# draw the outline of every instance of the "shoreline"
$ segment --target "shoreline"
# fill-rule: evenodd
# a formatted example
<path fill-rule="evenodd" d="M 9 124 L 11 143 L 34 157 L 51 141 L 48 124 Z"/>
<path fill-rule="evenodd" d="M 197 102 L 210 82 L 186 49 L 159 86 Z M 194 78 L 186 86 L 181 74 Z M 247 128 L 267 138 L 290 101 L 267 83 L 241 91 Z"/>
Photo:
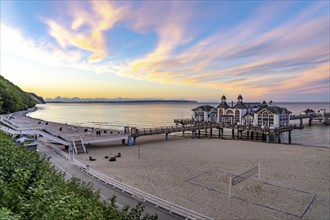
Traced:
<path fill-rule="evenodd" d="M 28 114 L 36 111 L 41 108 L 37 106 L 26 110 L 12 113 L 12 116 L 17 117 L 24 117 L 20 119 L 22 119 L 25 117 L 32 120 L 39 121 L 43 122 L 44 123 L 52 124 L 57 127 L 74 127 L 81 130 L 92 128 L 100 130 L 107 130 L 115 132 L 119 132 L 123 131 L 124 127 L 124 125 L 122 130 L 116 129 L 92 127 L 93 126 L 85 126 L 70 124 L 51 121 L 41 119 L 28 116 Z M 283 143 L 271 143 L 273 142 L 268 143 L 260 141 L 244 140 L 234 139 L 230 139 L 232 138 L 226 136 L 225 138 L 219 140 L 238 141 L 239 141 L 255 143 L 276 144 L 285 145 L 290 146 L 295 145 L 303 147 L 322 148 L 328 149 L 330 148 L 326 146 L 308 145 L 298 143 L 294 143 L 290 144 L 282 142 Z M 199 139 L 218 139 L 220 138 L 212 137 L 214 138 L 207 137 L 203 137 Z M 174 132 L 172 136 L 175 136 L 182 137 L 182 135 L 176 134 Z M 190 139 L 185 134 L 184 138 Z M 162 142 L 162 139 L 158 140 Z"/>

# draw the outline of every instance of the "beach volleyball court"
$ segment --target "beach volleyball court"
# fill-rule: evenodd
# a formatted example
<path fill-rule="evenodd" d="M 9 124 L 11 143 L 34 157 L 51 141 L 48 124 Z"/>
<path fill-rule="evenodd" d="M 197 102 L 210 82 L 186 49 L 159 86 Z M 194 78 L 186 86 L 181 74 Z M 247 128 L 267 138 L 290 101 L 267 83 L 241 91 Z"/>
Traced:
<path fill-rule="evenodd" d="M 242 174 L 237 175 L 219 170 L 209 170 L 185 180 L 190 183 L 219 194 L 220 195 L 225 196 L 229 199 L 234 199 L 272 210 L 278 212 L 297 217 L 302 218 L 312 203 L 316 195 L 312 193 L 286 187 L 276 185 L 258 180 L 258 173 L 255 167 Z M 244 177 L 244 173 L 250 175 Z M 232 183 L 230 184 L 231 179 L 232 179 Z"/>

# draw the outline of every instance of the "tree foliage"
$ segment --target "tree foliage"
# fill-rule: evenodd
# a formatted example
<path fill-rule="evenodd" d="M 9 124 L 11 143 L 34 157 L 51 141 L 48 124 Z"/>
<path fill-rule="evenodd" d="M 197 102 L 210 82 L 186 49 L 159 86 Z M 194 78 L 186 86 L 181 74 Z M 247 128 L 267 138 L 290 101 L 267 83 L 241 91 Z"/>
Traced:
<path fill-rule="evenodd" d="M 144 207 L 140 204 L 135 207 L 130 209 L 126 207 L 119 211 L 115 204 L 115 197 L 108 201 L 101 201 L 99 192 L 94 191 L 92 185 L 83 182 L 76 178 L 72 178 L 67 181 L 64 178 L 64 174 L 57 172 L 51 165 L 50 161 L 37 153 L 15 145 L 6 134 L 0 131 L 0 219 L 78 219 L 111 219 L 126 220 L 144 219 L 146 220 L 157 219 L 157 215 L 148 215 L 142 216 Z"/>
<path fill-rule="evenodd" d="M 36 102 L 36 101 L 32 99 L 30 95 L 22 90 L 18 87 L 0 75 L 0 114 L 4 113 L 8 113 L 18 111 L 25 110 L 34 106 L 35 106 Z"/>

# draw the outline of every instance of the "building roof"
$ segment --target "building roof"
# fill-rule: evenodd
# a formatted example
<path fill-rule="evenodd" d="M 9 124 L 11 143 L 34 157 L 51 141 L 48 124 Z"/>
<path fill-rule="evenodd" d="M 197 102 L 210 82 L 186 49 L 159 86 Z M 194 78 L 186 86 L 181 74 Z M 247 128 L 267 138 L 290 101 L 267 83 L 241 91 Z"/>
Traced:
<path fill-rule="evenodd" d="M 263 107 L 268 106 L 265 100 L 261 103 L 262 108 Z"/>
<path fill-rule="evenodd" d="M 243 102 L 237 102 L 233 108 L 234 109 L 248 109 L 244 104 Z"/>
<path fill-rule="evenodd" d="M 39 145 L 37 144 L 39 143 L 35 141 L 31 143 L 24 145 L 27 147 L 31 147 Z"/>
<path fill-rule="evenodd" d="M 275 114 L 282 114 L 282 112 L 286 112 L 284 113 L 288 114 L 292 113 L 285 108 L 283 108 L 276 106 L 262 106 L 255 112 L 258 113 L 264 109 L 266 109 L 272 113 Z"/>
<path fill-rule="evenodd" d="M 230 108 L 230 107 L 226 102 L 222 102 L 216 107 L 219 109 L 225 109 Z"/>
<path fill-rule="evenodd" d="M 309 113 L 314 113 L 316 112 L 312 109 L 308 109 L 310 108 L 306 109 L 306 110 L 302 112 Z"/>
<path fill-rule="evenodd" d="M 207 111 L 208 112 L 212 110 L 213 110 L 217 111 L 218 110 L 214 107 L 210 105 L 202 105 L 197 107 L 191 110 L 194 111 L 198 111 L 200 109 L 203 111 Z"/>
<path fill-rule="evenodd" d="M 24 137 L 21 137 L 15 140 L 16 143 L 19 143 L 17 142 L 21 143 L 29 141 L 34 141 L 34 139 L 23 136 Z"/>
<path fill-rule="evenodd" d="M 227 99 L 226 98 L 224 94 L 221 98 L 221 100 L 223 99 Z"/>
<path fill-rule="evenodd" d="M 244 102 L 244 105 L 249 108 L 257 108 L 262 104 L 259 102 Z"/>
<path fill-rule="evenodd" d="M 243 99 L 242 95 L 240 94 L 237 99 Z"/>

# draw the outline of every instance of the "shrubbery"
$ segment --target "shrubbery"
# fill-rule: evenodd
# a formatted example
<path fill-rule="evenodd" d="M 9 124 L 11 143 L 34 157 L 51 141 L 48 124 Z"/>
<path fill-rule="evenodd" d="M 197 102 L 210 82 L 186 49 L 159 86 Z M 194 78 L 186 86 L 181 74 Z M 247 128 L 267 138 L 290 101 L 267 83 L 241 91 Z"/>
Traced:
<path fill-rule="evenodd" d="M 30 94 L 29 94 L 25 92 L 15 85 L 0 75 L 0 114 L 18 111 L 25 110 L 34 106 L 35 106 L 36 102 L 36 101 L 31 98 Z"/>
<path fill-rule="evenodd" d="M 99 193 L 94 191 L 91 185 L 80 181 L 79 179 L 73 178 L 68 181 L 64 180 L 64 175 L 59 173 L 51 167 L 51 163 L 45 158 L 34 152 L 28 150 L 23 147 L 19 147 L 14 144 L 7 135 L 0 131 L 0 219 L 103 219 L 157 219 L 157 216 L 152 216 L 148 215 L 141 217 L 144 207 L 140 204 L 134 208 L 130 209 L 127 207 L 120 211 L 116 209 L 114 197 L 111 201 L 101 201 Z"/>

